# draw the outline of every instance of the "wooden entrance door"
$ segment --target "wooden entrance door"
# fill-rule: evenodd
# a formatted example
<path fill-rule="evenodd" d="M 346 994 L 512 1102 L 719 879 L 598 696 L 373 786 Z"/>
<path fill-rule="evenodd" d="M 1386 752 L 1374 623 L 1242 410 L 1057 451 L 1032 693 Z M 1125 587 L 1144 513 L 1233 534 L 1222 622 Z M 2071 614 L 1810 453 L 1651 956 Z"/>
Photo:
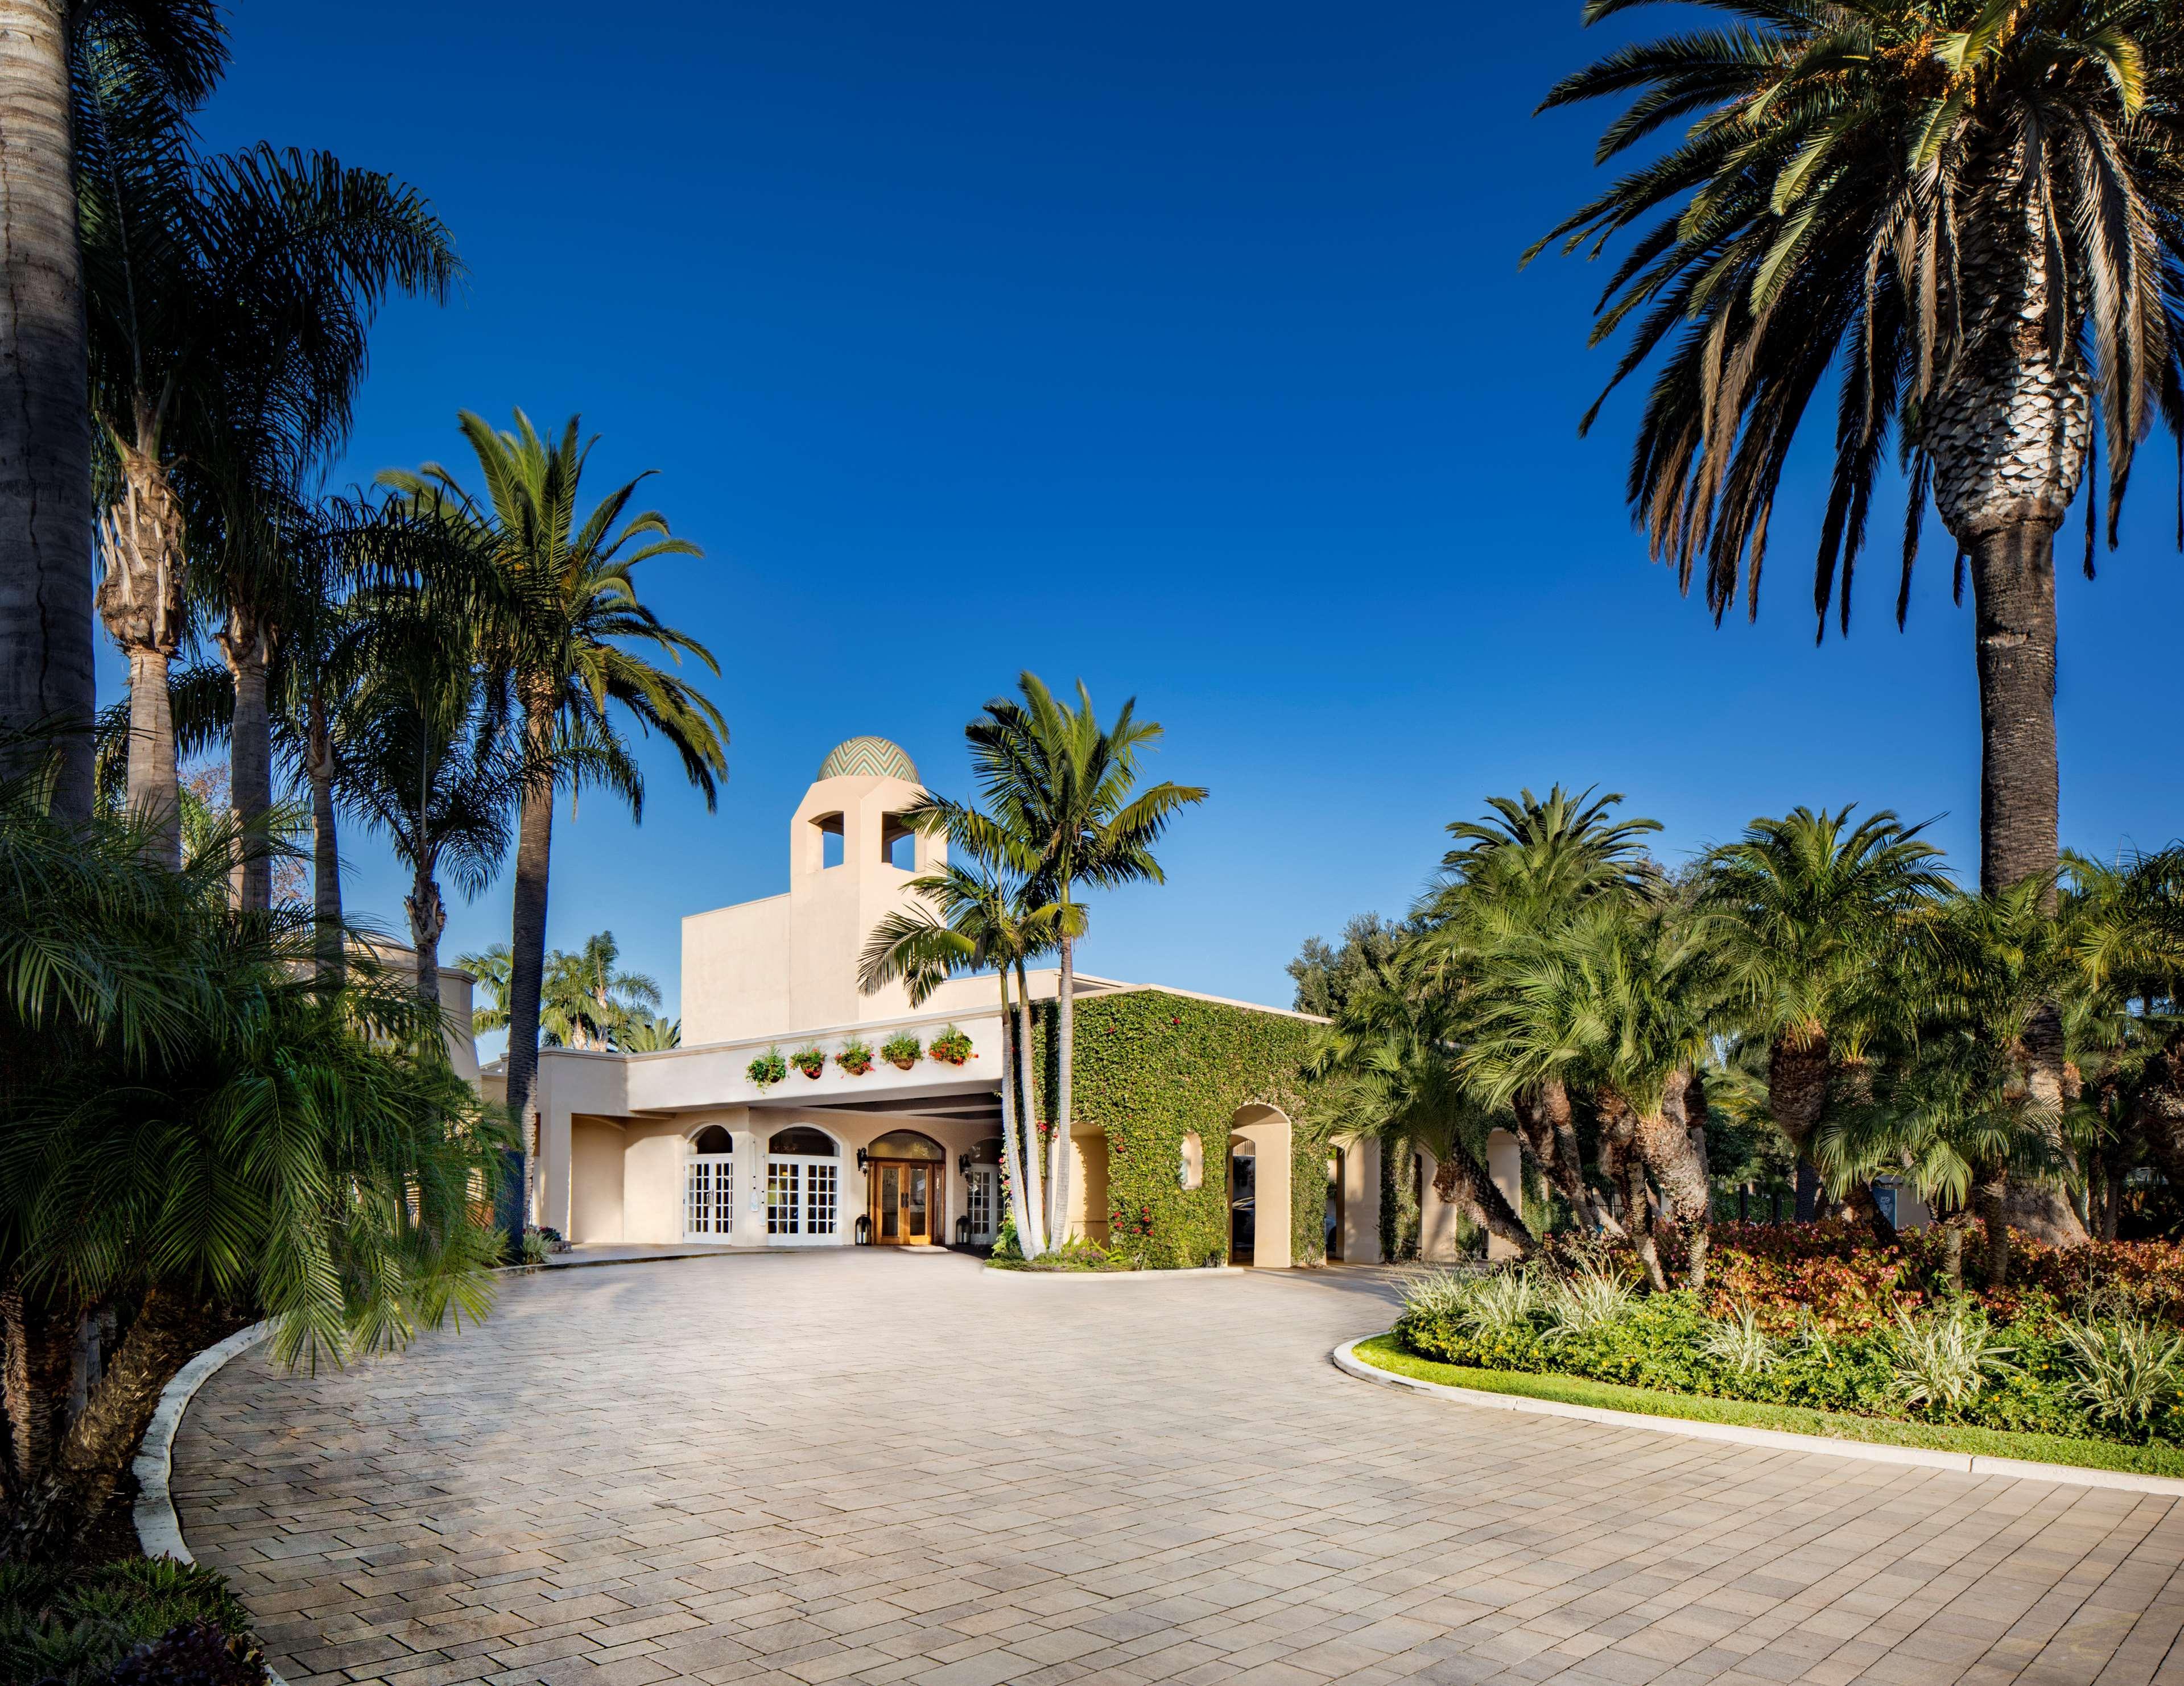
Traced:
<path fill-rule="evenodd" d="M 875 1160 L 871 1166 L 871 1230 L 875 1244 L 894 1245 L 933 1245 L 933 1210 L 939 1167 L 930 1164 Z"/>

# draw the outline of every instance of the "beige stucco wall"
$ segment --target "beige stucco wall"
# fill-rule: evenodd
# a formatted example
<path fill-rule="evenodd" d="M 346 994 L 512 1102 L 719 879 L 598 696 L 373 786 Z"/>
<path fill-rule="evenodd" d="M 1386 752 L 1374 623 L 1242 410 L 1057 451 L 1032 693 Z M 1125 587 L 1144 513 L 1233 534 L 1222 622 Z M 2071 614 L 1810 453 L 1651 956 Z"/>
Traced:
<path fill-rule="evenodd" d="M 624 1240 L 624 1138 L 622 1129 L 614 1121 L 593 1118 L 571 1119 L 571 1159 L 574 1171 L 567 1238 L 571 1243 L 619 1243 Z"/>
<path fill-rule="evenodd" d="M 1072 1156 L 1067 1236 L 1103 1244 L 1111 1238 L 1109 1149 L 1105 1132 L 1100 1127 L 1078 1124 L 1072 1128 Z"/>
<path fill-rule="evenodd" d="M 945 841 L 921 836 L 914 839 L 912 868 L 892 865 L 883 849 L 890 816 L 905 812 L 922 793 L 920 786 L 896 777 L 859 776 L 826 778 L 810 786 L 788 824 L 788 889 L 786 894 L 692 915 L 683 921 L 682 1010 L 686 1043 L 694 1044 L 790 1033 L 800 1027 L 857 1023 L 899 1016 L 911 1010 L 906 991 L 898 983 L 866 994 L 859 988 L 856 972 L 866 939 L 883 919 L 916 901 L 907 888 L 915 876 L 945 862 Z M 822 819 L 840 815 L 843 862 L 825 867 Z"/>

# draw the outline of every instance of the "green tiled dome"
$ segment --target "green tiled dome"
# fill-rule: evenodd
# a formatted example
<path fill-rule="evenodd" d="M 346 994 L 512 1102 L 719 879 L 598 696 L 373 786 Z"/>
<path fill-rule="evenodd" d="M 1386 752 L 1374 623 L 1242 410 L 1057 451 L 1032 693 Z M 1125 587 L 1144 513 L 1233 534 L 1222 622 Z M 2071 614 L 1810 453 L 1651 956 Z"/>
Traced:
<path fill-rule="evenodd" d="M 819 781 L 847 776 L 887 776 L 916 784 L 919 776 L 911 759 L 900 747 L 882 737 L 861 736 L 850 738 L 835 747 L 822 763 L 816 776 Z"/>

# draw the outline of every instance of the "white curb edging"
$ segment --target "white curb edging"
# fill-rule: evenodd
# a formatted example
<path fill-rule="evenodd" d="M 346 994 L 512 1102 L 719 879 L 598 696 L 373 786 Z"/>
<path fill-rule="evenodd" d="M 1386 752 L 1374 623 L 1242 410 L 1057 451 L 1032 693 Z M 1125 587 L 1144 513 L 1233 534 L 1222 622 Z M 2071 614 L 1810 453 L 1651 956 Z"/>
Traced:
<path fill-rule="evenodd" d="M 1168 1280 L 1198 1277 L 1235 1277 L 1251 1273 L 1250 1267 L 1227 1266 L 1223 1266 L 1123 1271 L 1045 1271 L 1016 1269 L 987 1263 L 983 1268 L 984 1274 L 997 1277 L 1012 1277 L 1050 1280 Z"/>
<path fill-rule="evenodd" d="M 132 1517 L 141 1548 L 148 1556 L 165 1556 L 189 1565 L 196 1561 L 183 1539 L 170 1493 L 172 1444 L 186 1410 L 199 1388 L 230 1360 L 264 1342 L 273 1333 L 270 1322 L 262 1322 L 240 1331 L 198 1355 L 176 1374 L 163 1392 L 142 1438 L 133 1467 L 140 1488 Z M 265 1669 L 265 1686 L 287 1686 L 282 1677 L 267 1663 Z"/>
<path fill-rule="evenodd" d="M 140 1488 L 133 1515 L 139 1544 L 148 1556 L 166 1556 L 187 1564 L 196 1561 L 183 1539 L 170 1493 L 172 1445 L 182 1416 L 197 1390 L 231 1359 L 261 1343 L 272 1333 L 270 1323 L 262 1322 L 241 1331 L 198 1354 L 166 1386 L 144 1434 L 133 1468 Z"/>
<path fill-rule="evenodd" d="M 1613 1410 L 1462 1388 L 1409 1377 L 1373 1366 L 1356 1355 L 1355 1349 L 1367 1336 L 1342 1344 L 1329 1355 L 1335 1368 L 1357 1378 L 1478 1407 L 1562 1417 L 1678 1436 L 1868 1461 L 1923 1466 L 1980 1476 L 1996 1476 L 2184 1497 L 2184 1478 L 2179 1478 L 1850 1440 Z"/>

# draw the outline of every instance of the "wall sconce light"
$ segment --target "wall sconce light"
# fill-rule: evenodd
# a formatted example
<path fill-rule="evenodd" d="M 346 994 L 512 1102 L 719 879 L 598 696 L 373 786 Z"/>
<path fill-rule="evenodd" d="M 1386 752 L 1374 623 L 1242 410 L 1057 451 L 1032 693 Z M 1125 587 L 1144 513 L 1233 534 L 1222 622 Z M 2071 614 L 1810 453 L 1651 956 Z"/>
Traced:
<path fill-rule="evenodd" d="M 861 1148 L 856 1152 L 856 1165 L 861 1174 L 868 1171 L 869 1156 L 866 1149 Z"/>
<path fill-rule="evenodd" d="M 970 1174 L 972 1162 L 971 1155 L 967 1150 L 959 1156 L 959 1172 L 967 1180 Z"/>

